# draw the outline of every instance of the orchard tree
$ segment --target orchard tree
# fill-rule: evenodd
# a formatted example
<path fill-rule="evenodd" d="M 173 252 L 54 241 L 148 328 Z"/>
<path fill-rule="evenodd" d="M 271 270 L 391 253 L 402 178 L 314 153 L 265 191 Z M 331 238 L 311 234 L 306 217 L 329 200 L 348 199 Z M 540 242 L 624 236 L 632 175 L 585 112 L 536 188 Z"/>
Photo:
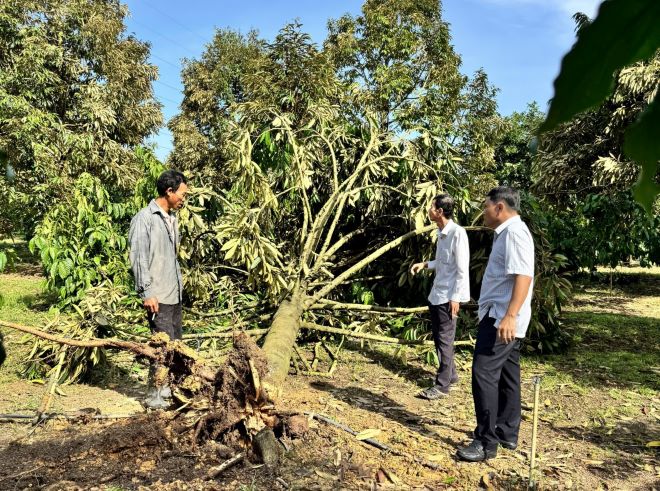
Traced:
<path fill-rule="evenodd" d="M 160 105 L 153 97 L 152 83 L 157 77 L 157 68 L 148 62 L 149 46 L 125 32 L 126 7 L 116 0 L 6 0 L 0 4 L 0 145 L 7 174 L 4 186 L 10 188 L 11 203 L 1 209 L 2 221 L 10 220 L 17 229 L 22 225 L 29 235 L 52 203 L 65 199 L 76 177 L 84 171 L 101 179 L 113 192 L 124 193 L 135 185 L 139 169 L 134 149 L 162 123 Z M 24 224 L 18 224 L 6 214 L 17 208 L 23 209 Z"/>

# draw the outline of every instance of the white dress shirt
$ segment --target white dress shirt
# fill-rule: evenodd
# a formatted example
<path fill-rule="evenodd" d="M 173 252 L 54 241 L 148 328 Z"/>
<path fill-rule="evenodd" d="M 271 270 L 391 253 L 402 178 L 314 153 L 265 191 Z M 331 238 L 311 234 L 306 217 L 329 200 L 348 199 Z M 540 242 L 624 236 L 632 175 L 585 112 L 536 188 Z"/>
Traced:
<path fill-rule="evenodd" d="M 427 263 L 427 268 L 436 270 L 433 285 L 427 300 L 433 305 L 440 305 L 450 301 L 457 302 L 467 302 L 470 298 L 469 275 L 469 261 L 470 257 L 468 237 L 464 228 L 449 220 L 442 230 L 437 231 L 437 243 L 435 259 Z"/>
<path fill-rule="evenodd" d="M 512 296 L 515 279 L 514 275 L 523 275 L 533 278 L 529 290 L 517 316 L 515 337 L 524 339 L 531 317 L 531 302 L 533 289 L 534 269 L 534 242 L 528 228 L 518 215 L 507 220 L 495 229 L 493 246 L 482 282 L 479 303 L 479 320 L 488 315 L 496 320 L 495 327 L 499 327 L 500 322 L 505 316 Z"/>

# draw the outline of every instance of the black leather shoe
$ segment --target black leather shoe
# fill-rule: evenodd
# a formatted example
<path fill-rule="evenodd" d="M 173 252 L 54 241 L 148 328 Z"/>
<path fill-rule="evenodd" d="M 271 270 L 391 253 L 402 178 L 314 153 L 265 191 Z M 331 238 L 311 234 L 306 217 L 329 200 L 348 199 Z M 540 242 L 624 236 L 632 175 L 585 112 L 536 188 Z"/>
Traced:
<path fill-rule="evenodd" d="M 500 439 L 499 441 L 499 445 L 506 449 L 511 450 L 515 450 L 517 447 L 517 443 L 503 440 Z"/>
<path fill-rule="evenodd" d="M 503 438 L 503 433 L 499 427 L 497 427 L 495 433 L 498 439 L 499 445 L 506 449 L 511 450 L 515 450 L 517 447 L 517 437 L 515 441 L 510 441 Z"/>
<path fill-rule="evenodd" d="M 469 462 L 478 462 L 487 460 L 496 457 L 497 453 L 497 445 L 493 448 L 485 448 L 485 447 L 482 441 L 475 439 L 468 447 L 460 447 L 457 451 L 457 457 L 462 460 Z"/>

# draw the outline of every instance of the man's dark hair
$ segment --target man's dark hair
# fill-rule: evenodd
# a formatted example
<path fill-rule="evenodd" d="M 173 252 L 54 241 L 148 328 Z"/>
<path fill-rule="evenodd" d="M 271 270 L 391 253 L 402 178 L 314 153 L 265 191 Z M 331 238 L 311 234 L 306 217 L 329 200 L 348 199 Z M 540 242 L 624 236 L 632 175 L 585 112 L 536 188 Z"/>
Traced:
<path fill-rule="evenodd" d="M 445 217 L 449 219 L 453 217 L 453 213 L 455 205 L 455 200 L 448 194 L 444 193 L 436 196 L 433 201 L 434 205 L 437 210 L 442 210 Z"/>
<path fill-rule="evenodd" d="M 158 178 L 156 184 L 157 189 L 159 196 L 166 196 L 167 190 L 171 188 L 172 192 L 176 192 L 182 183 L 187 183 L 185 176 L 181 172 L 174 170 L 167 170 L 162 173 Z"/>
<path fill-rule="evenodd" d="M 516 211 L 520 211 L 520 194 L 518 190 L 514 188 L 506 186 L 499 186 L 490 190 L 487 195 L 488 199 L 493 203 L 504 202 L 512 209 Z"/>

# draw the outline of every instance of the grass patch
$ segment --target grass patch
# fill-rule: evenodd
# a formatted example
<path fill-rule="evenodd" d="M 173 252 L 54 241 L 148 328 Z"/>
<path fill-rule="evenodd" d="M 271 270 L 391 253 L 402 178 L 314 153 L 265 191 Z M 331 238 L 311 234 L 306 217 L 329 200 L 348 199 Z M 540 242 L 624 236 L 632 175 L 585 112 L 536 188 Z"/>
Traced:
<path fill-rule="evenodd" d="M 595 387 L 600 386 L 629 388 L 638 392 L 646 389 L 656 392 L 660 390 L 660 323 L 657 318 L 604 312 L 577 311 L 566 314 L 566 325 L 574 340 L 572 347 L 564 354 L 543 356 L 542 361 L 555 367 L 556 371 L 567 374 L 576 382 L 587 387 Z"/>
<path fill-rule="evenodd" d="M 36 276 L 25 276 L 14 274 L 1 274 L 0 279 L 2 286 L 2 300 L 0 304 L 0 320 L 36 326 L 42 325 L 53 315 L 48 312 L 54 300 L 51 296 L 43 292 L 44 279 Z"/>
<path fill-rule="evenodd" d="M 49 307 L 53 302 L 53 298 L 43 292 L 43 278 L 35 276 L 24 276 L 16 274 L 0 274 L 0 283 L 2 287 L 2 299 L 0 303 L 0 320 L 40 328 L 53 319 L 54 314 L 49 312 Z M 4 341 L 7 354 L 7 359 L 0 369 L 0 384 L 20 378 L 20 374 L 23 368 L 23 362 L 26 358 L 31 348 L 31 343 L 23 341 L 32 339 L 19 332 L 9 328 L 0 328 L 4 336 Z"/>

